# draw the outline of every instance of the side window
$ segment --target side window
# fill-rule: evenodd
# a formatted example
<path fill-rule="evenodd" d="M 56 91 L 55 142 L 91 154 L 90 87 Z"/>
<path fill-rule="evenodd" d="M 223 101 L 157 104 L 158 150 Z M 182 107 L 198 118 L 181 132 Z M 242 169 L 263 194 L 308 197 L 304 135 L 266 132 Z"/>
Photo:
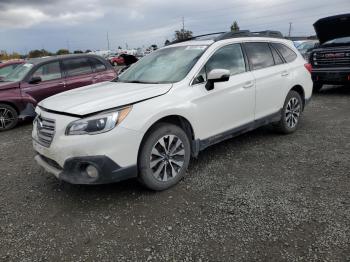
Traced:
<path fill-rule="evenodd" d="M 62 77 L 60 65 L 59 61 L 55 61 L 57 62 L 53 62 L 49 63 L 39 66 L 37 70 L 32 74 L 32 77 L 39 77 L 43 80 L 41 81 L 46 81 L 58 79 Z"/>
<path fill-rule="evenodd" d="M 272 66 L 275 64 L 272 54 L 272 53 L 268 44 L 269 43 L 256 42 L 258 43 L 245 43 L 245 46 L 248 58 L 253 68 L 253 70 L 256 70 Z"/>
<path fill-rule="evenodd" d="M 206 67 L 206 71 L 209 72 L 214 69 L 225 69 L 230 70 L 232 76 L 233 75 L 238 74 L 246 71 L 245 63 L 243 53 L 240 44 L 233 44 L 221 48 L 217 51 L 214 54 L 208 61 L 205 67 Z"/>
<path fill-rule="evenodd" d="M 286 46 L 282 44 L 276 43 L 271 44 L 276 48 L 288 63 L 289 63 L 295 60 L 297 57 L 296 53 L 292 50 Z"/>
<path fill-rule="evenodd" d="M 99 60 L 94 58 L 91 58 L 89 59 L 93 67 L 95 72 L 99 72 L 104 71 L 107 69 L 105 65 L 100 61 Z"/>
<path fill-rule="evenodd" d="M 273 46 L 269 46 L 271 47 L 271 49 L 275 63 L 275 65 L 283 64 L 284 63 L 282 59 L 278 53 Z"/>
<path fill-rule="evenodd" d="M 92 69 L 90 64 L 87 59 L 88 58 L 76 58 L 74 59 L 68 59 L 64 61 L 63 62 L 64 65 L 68 76 L 75 76 L 85 74 L 92 73 Z"/>

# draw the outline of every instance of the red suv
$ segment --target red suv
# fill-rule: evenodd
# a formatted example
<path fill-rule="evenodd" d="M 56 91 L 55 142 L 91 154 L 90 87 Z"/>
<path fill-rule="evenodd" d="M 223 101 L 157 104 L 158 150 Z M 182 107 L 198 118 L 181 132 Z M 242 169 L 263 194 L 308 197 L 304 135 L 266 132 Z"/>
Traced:
<path fill-rule="evenodd" d="M 116 77 L 116 73 L 111 65 L 101 57 L 93 55 L 78 55 L 68 55 L 44 58 L 32 59 L 19 66 L 8 75 L 0 80 L 0 131 L 8 130 L 16 126 L 18 121 L 29 117 L 35 117 L 35 107 L 37 103 L 46 98 L 55 94 L 72 89 L 105 81 L 110 81 Z"/>

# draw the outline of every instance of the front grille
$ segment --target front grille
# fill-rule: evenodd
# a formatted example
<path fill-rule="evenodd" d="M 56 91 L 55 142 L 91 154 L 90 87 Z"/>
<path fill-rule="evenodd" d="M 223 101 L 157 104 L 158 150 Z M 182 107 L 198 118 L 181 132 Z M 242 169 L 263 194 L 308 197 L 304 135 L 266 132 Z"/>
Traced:
<path fill-rule="evenodd" d="M 38 138 L 38 142 L 42 145 L 46 147 L 50 147 L 51 144 L 55 134 L 55 120 L 44 118 L 40 116 L 38 116 L 35 121 L 36 121 L 37 131 Z"/>
<path fill-rule="evenodd" d="M 318 51 L 314 52 L 312 58 L 312 65 L 316 67 L 350 67 L 350 50 L 346 49 L 347 50 L 342 49 L 344 50 L 336 50 Z"/>

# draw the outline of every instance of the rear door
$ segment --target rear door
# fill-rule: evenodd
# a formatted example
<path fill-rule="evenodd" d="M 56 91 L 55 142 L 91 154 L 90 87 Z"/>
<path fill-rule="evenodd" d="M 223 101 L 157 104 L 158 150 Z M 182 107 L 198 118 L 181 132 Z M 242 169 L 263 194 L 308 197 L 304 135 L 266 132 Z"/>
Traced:
<path fill-rule="evenodd" d="M 103 62 L 96 58 L 92 57 L 88 59 L 89 60 L 94 72 L 93 81 L 93 83 L 97 83 L 107 81 L 109 81 L 115 78 L 116 76 L 116 72 L 111 68 L 106 66 Z"/>
<path fill-rule="evenodd" d="M 34 69 L 28 78 L 28 82 L 21 82 L 21 91 L 28 94 L 32 97 L 38 102 L 48 97 L 61 92 L 65 91 L 65 83 L 61 68 L 61 65 L 59 61 L 53 61 L 40 65 Z M 30 82 L 33 77 L 40 77 L 41 81 L 39 81 L 34 83 Z"/>
<path fill-rule="evenodd" d="M 94 75 L 91 64 L 90 63 L 86 57 L 80 57 L 78 58 L 71 58 L 63 60 L 63 67 L 65 71 L 66 81 L 66 90 L 74 89 L 88 85 L 93 84 L 93 79 Z"/>
<path fill-rule="evenodd" d="M 251 69 L 255 79 L 256 89 L 256 96 L 255 119 L 260 119 L 264 117 L 272 115 L 279 112 L 283 105 L 285 90 L 289 85 L 289 69 L 275 49 L 272 48 L 268 42 L 246 42 L 244 45 L 249 61 Z"/>

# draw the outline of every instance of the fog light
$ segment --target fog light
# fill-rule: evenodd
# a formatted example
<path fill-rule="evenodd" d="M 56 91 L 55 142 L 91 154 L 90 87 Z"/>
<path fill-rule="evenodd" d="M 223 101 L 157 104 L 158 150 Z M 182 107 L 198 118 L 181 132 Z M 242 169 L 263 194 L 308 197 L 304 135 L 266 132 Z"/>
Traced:
<path fill-rule="evenodd" d="M 86 170 L 85 170 L 87 174 L 90 178 L 97 178 L 99 174 L 98 170 L 97 169 L 97 168 L 92 165 L 88 165 L 86 168 Z"/>

